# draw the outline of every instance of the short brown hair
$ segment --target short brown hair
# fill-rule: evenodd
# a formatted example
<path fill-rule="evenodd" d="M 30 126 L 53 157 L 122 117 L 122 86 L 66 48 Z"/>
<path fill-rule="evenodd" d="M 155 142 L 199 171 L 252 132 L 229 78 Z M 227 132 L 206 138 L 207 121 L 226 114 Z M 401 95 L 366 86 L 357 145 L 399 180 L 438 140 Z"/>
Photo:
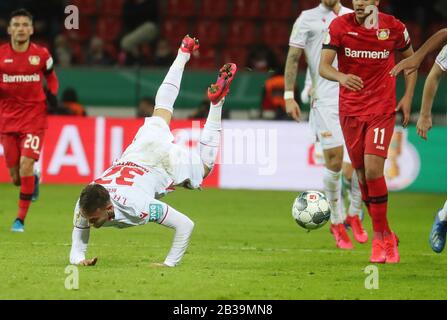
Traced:
<path fill-rule="evenodd" d="M 99 208 L 103 208 L 107 205 L 110 200 L 110 196 L 108 192 L 102 185 L 96 184 L 90 184 L 83 189 L 80 195 L 79 205 L 81 209 L 84 214 L 89 215 L 95 212 Z"/>

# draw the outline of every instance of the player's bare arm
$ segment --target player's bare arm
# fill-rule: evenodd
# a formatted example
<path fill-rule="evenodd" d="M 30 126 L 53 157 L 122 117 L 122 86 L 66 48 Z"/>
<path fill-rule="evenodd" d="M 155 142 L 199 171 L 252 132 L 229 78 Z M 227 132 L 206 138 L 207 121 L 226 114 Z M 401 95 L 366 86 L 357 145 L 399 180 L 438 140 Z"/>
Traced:
<path fill-rule="evenodd" d="M 405 74 L 405 79 L 406 89 L 404 95 L 397 105 L 396 112 L 402 111 L 403 115 L 402 123 L 405 128 L 408 124 L 410 119 L 412 102 L 417 79 L 417 72 L 414 72 L 410 74 Z M 408 58 L 415 54 L 411 47 L 404 51 L 400 53 L 403 58 Z"/>
<path fill-rule="evenodd" d="M 406 74 L 410 74 L 418 70 L 420 66 L 426 55 L 435 50 L 446 44 L 447 40 L 447 28 L 441 30 L 436 33 L 430 38 L 418 49 L 414 55 L 403 60 L 392 69 L 390 73 L 391 75 L 396 76 L 404 69 Z"/>
<path fill-rule="evenodd" d="M 420 113 L 417 123 L 417 134 L 423 139 L 427 140 L 427 135 L 428 131 L 432 128 L 432 116 L 431 112 L 433 104 L 434 98 L 436 94 L 441 78 L 444 76 L 444 72 L 436 62 L 432 68 L 427 78 L 424 86 L 422 102 Z"/>
<path fill-rule="evenodd" d="M 345 74 L 339 71 L 332 65 L 334 61 L 337 54 L 335 50 L 331 49 L 323 49 L 321 56 L 319 72 L 322 77 L 330 81 L 334 81 L 338 82 L 343 86 L 353 91 L 360 91 L 363 87 L 363 82 L 361 78 L 355 75 L 349 74 Z"/>
<path fill-rule="evenodd" d="M 285 70 L 285 92 L 294 92 L 296 80 L 299 61 L 304 50 L 302 48 L 294 47 L 289 47 L 286 63 Z M 300 120 L 300 107 L 293 96 L 285 99 L 286 107 L 286 111 L 288 115 L 296 121 Z"/>
<path fill-rule="evenodd" d="M 152 263 L 151 262 L 150 267 L 157 268 L 165 268 L 165 267 L 169 268 L 169 266 L 164 263 L 154 262 L 156 263 Z"/>

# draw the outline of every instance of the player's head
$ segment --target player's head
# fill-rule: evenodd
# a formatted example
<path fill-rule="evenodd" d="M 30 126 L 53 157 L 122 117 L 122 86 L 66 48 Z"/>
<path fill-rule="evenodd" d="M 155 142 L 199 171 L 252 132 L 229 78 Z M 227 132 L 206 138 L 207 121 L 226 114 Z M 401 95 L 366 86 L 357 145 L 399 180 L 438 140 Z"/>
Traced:
<path fill-rule="evenodd" d="M 98 184 L 92 184 L 87 186 L 83 189 L 81 193 L 79 202 L 81 214 L 88 220 L 90 224 L 97 228 L 101 227 L 101 226 L 113 216 L 113 206 L 110 200 L 110 196 L 107 190 L 102 186 Z"/>
<path fill-rule="evenodd" d="M 14 11 L 10 14 L 10 18 L 8 28 L 8 33 L 11 37 L 12 41 L 18 43 L 24 43 L 28 42 L 31 36 L 34 32 L 33 23 L 33 17 L 31 13 L 25 9 L 19 9 Z"/>
<path fill-rule="evenodd" d="M 340 1 L 341 0 L 321 0 L 321 3 L 328 8 L 332 8 L 336 6 Z"/>
<path fill-rule="evenodd" d="M 369 14 L 365 13 L 365 10 L 367 6 L 373 5 L 378 7 L 380 2 L 380 0 L 353 0 L 353 8 L 355 12 L 355 14 L 357 18 L 362 20 L 366 18 L 370 13 Z"/>

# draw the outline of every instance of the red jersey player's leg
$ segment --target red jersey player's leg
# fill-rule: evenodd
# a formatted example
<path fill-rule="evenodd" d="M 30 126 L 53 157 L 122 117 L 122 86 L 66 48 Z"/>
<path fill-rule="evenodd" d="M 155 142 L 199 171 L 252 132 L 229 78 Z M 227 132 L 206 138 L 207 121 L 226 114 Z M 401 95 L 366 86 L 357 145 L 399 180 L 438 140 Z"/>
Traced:
<path fill-rule="evenodd" d="M 378 210 L 371 210 L 370 202 L 371 192 L 365 176 L 365 169 L 366 165 L 365 160 L 366 147 L 369 145 L 364 142 L 368 140 L 369 127 L 368 124 L 368 117 L 347 117 L 341 116 L 340 120 L 344 135 L 347 149 L 352 162 L 352 166 L 357 172 L 362 199 L 366 206 L 374 224 L 374 213 Z M 381 239 L 374 237 L 372 244 L 372 252 L 370 261 L 376 263 L 384 263 L 386 260 L 386 253 L 384 243 Z"/>
<path fill-rule="evenodd" d="M 27 215 L 34 192 L 37 187 L 36 182 L 38 183 L 38 177 L 35 176 L 34 171 L 34 164 L 39 159 L 44 137 L 43 131 L 38 133 L 29 133 L 20 135 L 20 192 L 17 218 L 12 227 L 12 231 L 19 232 L 24 232 L 24 222 Z"/>
<path fill-rule="evenodd" d="M 3 145 L 6 164 L 10 174 L 12 180 L 14 185 L 20 186 L 20 177 L 19 173 L 20 157 L 20 138 L 19 134 L 10 133 L 6 134 L 0 134 L 0 141 Z"/>
<path fill-rule="evenodd" d="M 374 238 L 376 242 L 381 241 L 386 255 L 386 260 L 379 262 L 396 263 L 400 260 L 397 248 L 397 238 L 389 227 L 387 217 L 388 191 L 384 175 L 384 166 L 392 136 L 394 131 L 395 119 L 395 114 L 389 115 L 380 115 L 376 116 L 369 121 L 365 139 L 365 175 L 370 204 L 369 209 L 372 220 L 374 232 Z"/>
<path fill-rule="evenodd" d="M 340 116 L 340 122 L 343 132 L 345 140 L 346 147 L 350 158 L 351 159 L 352 167 L 358 171 L 364 169 L 364 159 L 365 147 L 364 143 L 366 131 L 366 123 L 361 119 L 357 117 L 352 117 Z M 359 185 L 361 190 L 362 200 L 369 209 L 369 199 L 367 187 L 363 179 L 359 178 Z"/>

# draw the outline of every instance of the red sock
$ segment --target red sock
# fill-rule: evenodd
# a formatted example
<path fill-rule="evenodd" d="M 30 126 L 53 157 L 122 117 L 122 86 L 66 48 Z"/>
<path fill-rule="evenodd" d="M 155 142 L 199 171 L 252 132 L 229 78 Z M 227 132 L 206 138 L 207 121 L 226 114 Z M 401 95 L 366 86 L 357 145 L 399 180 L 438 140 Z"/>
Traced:
<path fill-rule="evenodd" d="M 20 198 L 19 196 L 18 213 L 17 218 L 23 221 L 25 220 L 31 201 L 32 195 L 34 191 L 35 178 L 34 176 L 30 176 L 28 177 L 21 177 Z"/>
<path fill-rule="evenodd" d="M 373 229 L 375 233 L 385 233 L 383 232 L 392 233 L 388 225 L 387 216 L 388 191 L 385 179 L 383 176 L 374 180 L 367 180 L 367 184 L 369 196 L 369 208 L 370 214 L 372 219 Z"/>

